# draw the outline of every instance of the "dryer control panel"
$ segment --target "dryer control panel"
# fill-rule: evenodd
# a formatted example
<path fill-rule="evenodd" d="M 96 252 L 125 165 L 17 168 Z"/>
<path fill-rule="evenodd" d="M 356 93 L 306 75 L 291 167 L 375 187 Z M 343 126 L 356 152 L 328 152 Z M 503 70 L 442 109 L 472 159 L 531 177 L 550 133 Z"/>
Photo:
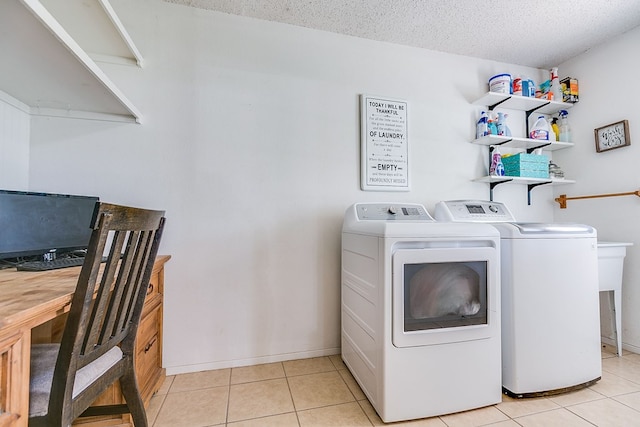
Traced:
<path fill-rule="evenodd" d="M 431 221 L 435 221 L 428 213 L 423 205 L 417 204 L 380 203 L 360 203 L 355 205 L 358 220 L 396 221 L 400 220 Z"/>
<path fill-rule="evenodd" d="M 503 203 L 490 201 L 466 200 L 457 200 L 455 201 L 442 201 L 437 203 L 435 209 L 435 217 L 437 221 L 454 222 L 514 222 L 515 218 L 509 210 Z"/>

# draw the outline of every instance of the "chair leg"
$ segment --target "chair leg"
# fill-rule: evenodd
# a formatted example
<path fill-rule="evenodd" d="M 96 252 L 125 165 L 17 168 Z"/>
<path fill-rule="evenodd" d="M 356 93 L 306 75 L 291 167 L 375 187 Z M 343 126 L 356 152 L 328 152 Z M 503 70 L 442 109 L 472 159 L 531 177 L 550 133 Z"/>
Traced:
<path fill-rule="evenodd" d="M 128 372 L 120 380 L 121 390 L 131 414 L 133 421 L 135 427 L 148 427 L 148 423 L 145 409 L 132 369 L 128 369 Z"/>

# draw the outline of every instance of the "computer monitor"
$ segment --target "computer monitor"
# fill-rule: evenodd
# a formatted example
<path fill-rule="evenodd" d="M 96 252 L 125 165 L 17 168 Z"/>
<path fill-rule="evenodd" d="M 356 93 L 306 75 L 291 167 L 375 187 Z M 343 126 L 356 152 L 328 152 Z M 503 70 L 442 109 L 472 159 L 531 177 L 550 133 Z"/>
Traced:
<path fill-rule="evenodd" d="M 62 194 L 28 192 L 5 190 L 0 190 L 0 260 L 27 257 L 44 260 L 55 259 L 55 255 L 80 250 L 87 249 L 92 229 L 90 227 L 99 197 Z"/>

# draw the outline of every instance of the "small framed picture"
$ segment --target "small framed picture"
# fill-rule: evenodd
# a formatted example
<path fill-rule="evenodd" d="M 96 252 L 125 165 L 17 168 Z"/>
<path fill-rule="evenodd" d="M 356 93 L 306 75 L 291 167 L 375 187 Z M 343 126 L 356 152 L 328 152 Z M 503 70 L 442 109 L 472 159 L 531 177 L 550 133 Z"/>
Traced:
<path fill-rule="evenodd" d="M 596 150 L 598 152 L 602 152 L 630 145 L 630 138 L 628 124 L 628 120 L 622 120 L 622 121 L 614 123 L 598 128 L 594 129 Z"/>

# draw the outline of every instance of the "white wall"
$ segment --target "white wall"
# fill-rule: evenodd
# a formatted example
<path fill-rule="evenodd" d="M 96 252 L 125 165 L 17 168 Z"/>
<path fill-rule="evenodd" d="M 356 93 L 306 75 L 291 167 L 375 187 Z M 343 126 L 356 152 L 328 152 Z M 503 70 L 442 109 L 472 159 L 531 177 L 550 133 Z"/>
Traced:
<path fill-rule="evenodd" d="M 635 83 L 640 65 L 640 58 L 635 53 L 640 42 L 640 28 L 636 28 L 611 42 L 593 49 L 561 65 L 559 71 L 560 76 L 573 76 L 579 79 L 580 91 L 580 102 L 568 112 L 575 143 L 574 149 L 557 152 L 553 158 L 577 183 L 571 186 L 556 188 L 556 196 L 564 192 L 568 197 L 637 191 L 640 187 L 640 175 L 637 170 L 640 156 L 640 111 L 637 106 L 640 98 L 640 87 Z M 587 223 L 597 228 L 600 240 L 632 242 L 635 246 L 628 248 L 624 266 L 623 299 L 623 347 L 636 352 L 640 352 L 640 268 L 640 225 L 638 218 L 640 211 L 640 199 L 634 196 L 569 201 L 566 209 L 561 209 L 555 203 L 554 218 L 559 221 L 574 221 Z M 629 121 L 631 146 L 600 153 L 595 150 L 594 129 L 624 119 Z"/>
<path fill-rule="evenodd" d="M 24 190 L 28 189 L 29 163 L 30 117 L 28 107 L 11 96 L 0 90 L 0 189 Z"/>
<path fill-rule="evenodd" d="M 506 71 L 537 76 L 539 70 L 416 49 L 168 4 L 155 0 L 131 2 L 121 0 L 112 2 L 146 59 L 144 70 L 105 64 L 107 73 L 144 114 L 144 125 L 36 117 L 32 118 L 30 186 L 36 190 L 98 195 L 105 201 L 166 209 L 168 219 L 161 251 L 174 256 L 167 266 L 164 321 L 164 362 L 170 374 L 339 352 L 340 296 L 340 232 L 344 210 L 356 201 L 407 201 L 424 203 L 431 212 L 437 200 L 489 197 L 488 186 L 471 180 L 487 173 L 487 148 L 471 145 L 478 109 L 469 103 L 486 91 L 487 77 Z M 358 95 L 364 93 L 408 100 L 413 191 L 404 193 L 364 192 L 359 189 L 359 120 Z M 521 220 L 551 220 L 553 212 L 551 188 L 538 187 L 532 192 L 533 205 L 526 206 L 526 187 L 503 185 L 496 188 L 495 199 L 506 202 Z"/>

